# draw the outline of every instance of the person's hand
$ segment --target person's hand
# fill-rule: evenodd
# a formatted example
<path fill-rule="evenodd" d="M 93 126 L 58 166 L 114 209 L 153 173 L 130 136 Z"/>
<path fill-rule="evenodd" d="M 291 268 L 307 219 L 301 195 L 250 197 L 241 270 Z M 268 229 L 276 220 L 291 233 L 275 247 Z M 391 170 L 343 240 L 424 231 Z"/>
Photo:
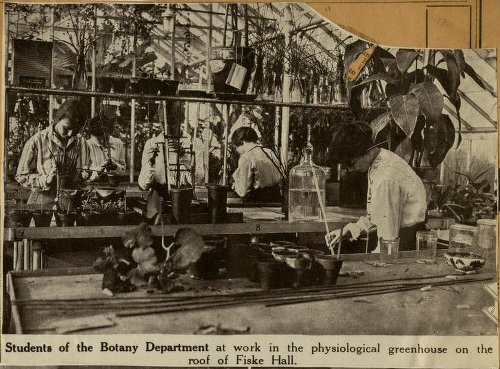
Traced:
<path fill-rule="evenodd" d="M 330 248 L 334 247 L 339 240 L 342 232 L 342 239 L 347 239 L 352 237 L 351 231 L 352 223 L 349 223 L 342 229 L 333 230 L 325 235 L 325 240 L 327 244 Z"/>
<path fill-rule="evenodd" d="M 92 171 L 88 169 L 83 169 L 81 175 L 82 179 L 86 181 L 89 180 L 92 174 Z"/>
<path fill-rule="evenodd" d="M 161 150 L 157 147 L 153 146 L 146 151 L 146 155 L 148 158 L 148 162 L 152 167 L 155 166 L 156 162 L 156 159 L 160 151 Z"/>
<path fill-rule="evenodd" d="M 47 185 L 53 185 L 56 179 L 56 169 L 54 167 L 50 169 L 48 174 L 47 177 L 46 182 L 47 180 Z"/>

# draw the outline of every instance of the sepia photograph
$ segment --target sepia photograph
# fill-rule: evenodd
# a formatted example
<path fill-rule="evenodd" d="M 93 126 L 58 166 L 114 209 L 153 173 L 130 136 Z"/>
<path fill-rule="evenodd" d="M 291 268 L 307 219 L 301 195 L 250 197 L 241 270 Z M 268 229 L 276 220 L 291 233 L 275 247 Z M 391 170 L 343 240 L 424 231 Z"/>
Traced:
<path fill-rule="evenodd" d="M 95 335 L 132 334 L 255 335 L 498 336 L 497 234 L 498 166 L 497 54 L 495 48 L 438 48 L 431 41 L 440 37 L 440 29 L 429 27 L 427 48 L 405 48 L 382 45 L 335 24 L 305 3 L 162 3 L 35 4 L 4 3 L 3 76 L 2 277 L 3 294 L 2 333 L 15 335 L 70 334 Z M 312 354 L 378 350 L 375 340 L 371 346 L 312 343 Z M 284 353 L 274 365 L 293 366 L 298 363 Z"/>

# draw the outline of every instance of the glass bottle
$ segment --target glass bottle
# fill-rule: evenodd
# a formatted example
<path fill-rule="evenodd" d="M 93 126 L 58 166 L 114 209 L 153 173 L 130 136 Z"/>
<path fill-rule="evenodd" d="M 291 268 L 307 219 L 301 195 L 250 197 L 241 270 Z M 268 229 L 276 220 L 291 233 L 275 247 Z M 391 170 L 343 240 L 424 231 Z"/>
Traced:
<path fill-rule="evenodd" d="M 305 151 L 304 156 L 300 164 L 291 169 L 289 177 L 289 222 L 312 221 L 318 221 L 322 219 L 322 214 L 318 197 L 318 192 L 320 193 L 322 204 L 325 205 L 325 173 L 323 169 L 312 162 L 312 146 L 309 144 Z"/>

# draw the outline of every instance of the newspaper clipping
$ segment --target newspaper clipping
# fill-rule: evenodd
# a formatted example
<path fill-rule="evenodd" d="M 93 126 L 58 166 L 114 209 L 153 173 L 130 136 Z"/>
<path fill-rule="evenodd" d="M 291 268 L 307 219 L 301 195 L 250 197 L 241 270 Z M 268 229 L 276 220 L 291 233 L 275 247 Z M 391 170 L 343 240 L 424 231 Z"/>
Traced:
<path fill-rule="evenodd" d="M 493 368 L 499 366 L 497 243 L 498 162 L 497 41 L 490 31 L 491 17 L 500 7 L 484 0 L 430 1 L 333 1 L 329 3 L 72 3 L 3 2 L 2 54 L 2 186 L 0 206 L 2 225 L 2 329 L 0 362 L 7 367 L 37 366 L 126 368 L 132 366 L 181 367 L 348 367 Z"/>

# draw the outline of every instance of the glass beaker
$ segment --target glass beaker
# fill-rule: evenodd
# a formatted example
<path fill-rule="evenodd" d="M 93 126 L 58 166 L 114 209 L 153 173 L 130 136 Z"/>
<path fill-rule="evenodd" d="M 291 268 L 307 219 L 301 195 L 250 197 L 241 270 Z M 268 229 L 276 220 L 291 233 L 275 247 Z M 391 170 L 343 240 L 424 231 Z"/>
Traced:
<path fill-rule="evenodd" d="M 477 221 L 478 227 L 477 239 L 478 247 L 481 250 L 482 256 L 496 260 L 496 229 L 497 223 L 496 219 L 481 219 Z"/>
<path fill-rule="evenodd" d="M 416 234 L 416 246 L 418 258 L 424 261 L 435 262 L 436 258 L 437 238 L 438 240 L 437 234 L 432 231 L 418 231 Z"/>
<path fill-rule="evenodd" d="M 454 224 L 450 226 L 449 233 L 449 252 L 473 252 L 473 248 L 476 247 L 476 243 L 477 231 L 476 227 L 460 224 Z"/>
<path fill-rule="evenodd" d="M 396 263 L 398 256 L 400 238 L 390 239 L 386 239 L 380 238 L 380 261 L 386 263 Z"/>

